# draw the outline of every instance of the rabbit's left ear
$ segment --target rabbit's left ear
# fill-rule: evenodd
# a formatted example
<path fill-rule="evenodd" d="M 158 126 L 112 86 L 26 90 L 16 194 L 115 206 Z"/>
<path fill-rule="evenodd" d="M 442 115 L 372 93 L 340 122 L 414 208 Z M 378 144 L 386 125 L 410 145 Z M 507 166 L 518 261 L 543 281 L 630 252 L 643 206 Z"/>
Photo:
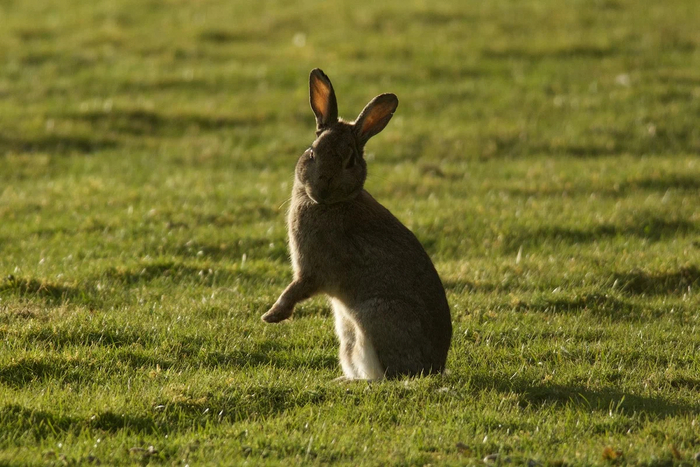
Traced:
<path fill-rule="evenodd" d="M 311 71 L 309 80 L 310 92 L 310 104 L 316 118 L 317 128 L 317 132 L 324 130 L 329 126 L 338 121 L 338 111 L 336 97 L 330 79 L 325 75 L 323 71 L 317 68 Z"/>
<path fill-rule="evenodd" d="M 396 95 L 392 94 L 381 94 L 368 103 L 354 122 L 355 131 L 361 143 L 364 144 L 372 137 L 384 129 L 392 117 L 398 105 L 398 99 Z"/>

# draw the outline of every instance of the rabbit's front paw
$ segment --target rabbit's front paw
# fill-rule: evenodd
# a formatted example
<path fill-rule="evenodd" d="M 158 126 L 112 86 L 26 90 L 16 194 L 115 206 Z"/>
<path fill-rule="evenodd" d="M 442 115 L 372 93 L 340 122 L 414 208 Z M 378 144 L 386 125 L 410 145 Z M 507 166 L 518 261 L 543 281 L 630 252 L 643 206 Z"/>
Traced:
<path fill-rule="evenodd" d="M 284 320 L 290 317 L 293 311 L 293 307 L 284 307 L 278 303 L 275 303 L 270 310 L 265 313 L 262 317 L 262 320 L 268 323 L 276 323 Z"/>

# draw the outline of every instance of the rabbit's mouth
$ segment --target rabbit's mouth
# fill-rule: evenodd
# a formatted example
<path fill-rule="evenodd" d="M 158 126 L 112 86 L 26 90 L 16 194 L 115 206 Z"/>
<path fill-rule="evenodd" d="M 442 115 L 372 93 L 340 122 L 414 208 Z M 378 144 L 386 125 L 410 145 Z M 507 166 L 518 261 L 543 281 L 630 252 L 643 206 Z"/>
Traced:
<path fill-rule="evenodd" d="M 328 199 L 325 197 L 321 196 L 317 193 L 312 193 L 312 189 L 311 191 L 307 186 L 304 190 L 306 195 L 313 203 L 318 204 L 328 204 Z"/>
<path fill-rule="evenodd" d="M 311 195 L 307 189 L 306 194 L 307 196 L 313 203 L 318 204 L 326 204 L 323 202 L 318 200 Z"/>
<path fill-rule="evenodd" d="M 334 202 L 333 192 L 328 181 L 325 181 L 325 183 L 319 183 L 320 186 L 309 186 L 305 187 L 306 194 L 312 201 L 318 204 L 330 204 Z"/>
<path fill-rule="evenodd" d="M 305 193 L 308 198 L 315 204 L 322 205 L 331 205 L 350 201 L 359 195 L 362 190 L 362 188 L 353 191 L 349 194 L 344 196 L 335 196 L 331 194 L 327 196 L 322 196 L 321 194 L 317 193 L 312 194 L 308 188 L 305 188 Z"/>

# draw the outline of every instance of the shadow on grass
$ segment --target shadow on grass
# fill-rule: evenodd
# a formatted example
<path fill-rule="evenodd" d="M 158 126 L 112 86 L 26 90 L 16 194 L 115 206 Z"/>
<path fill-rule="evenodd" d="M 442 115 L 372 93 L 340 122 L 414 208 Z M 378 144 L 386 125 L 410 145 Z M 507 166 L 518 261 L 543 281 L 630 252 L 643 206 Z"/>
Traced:
<path fill-rule="evenodd" d="M 478 15 L 465 12 L 458 9 L 454 10 L 450 10 L 448 9 L 442 10 L 435 8 L 428 9 L 412 12 L 410 12 L 411 23 L 421 23 L 427 26 L 436 26 L 440 27 L 454 22 L 469 23 L 480 21 L 480 19 Z"/>
<path fill-rule="evenodd" d="M 602 46 L 591 44 L 579 44 L 568 47 L 553 48 L 544 50 L 528 49 L 520 47 L 511 47 L 498 49 L 494 48 L 487 48 L 482 51 L 482 55 L 486 58 L 492 59 L 496 59 L 537 61 L 545 59 L 561 60 L 564 59 L 600 59 L 616 55 L 623 52 L 620 50 L 616 50 L 610 47 Z"/>
<path fill-rule="evenodd" d="M 275 384 L 240 389 L 233 386 L 222 391 L 221 395 L 204 394 L 184 395 L 154 403 L 154 413 L 149 415 L 117 414 L 110 410 L 87 416 L 67 416 L 44 410 L 33 410 L 12 403 L 0 409 L 0 425 L 31 434 L 37 441 L 60 433 L 79 433 L 86 429 L 103 431 L 148 434 L 205 426 L 213 421 L 226 420 L 232 422 L 260 419 L 276 415 L 295 408 L 323 402 L 327 396 L 324 389 L 302 391 Z M 34 382 L 53 380 L 76 384 L 95 384 L 96 372 L 108 373 L 114 370 L 105 365 L 54 358 L 38 360 L 28 359 L 0 368 L 0 382 L 20 389 Z M 270 342 L 248 352 L 212 353 L 194 358 L 187 362 L 181 362 L 179 358 L 174 360 L 179 365 L 190 365 L 194 367 L 226 367 L 273 366 L 282 362 L 286 368 L 293 367 L 300 370 L 336 368 L 338 363 L 333 359 L 322 356 L 309 358 L 308 354 L 290 359 L 274 352 L 289 351 Z M 118 370 L 126 366 L 134 369 L 157 368 L 164 370 L 175 368 L 175 364 L 138 354 L 120 352 L 109 364 Z"/>
<path fill-rule="evenodd" d="M 213 214 L 207 214 L 197 215 L 197 225 L 213 225 L 220 227 L 240 226 L 262 221 L 283 218 L 284 211 L 280 209 L 274 209 L 257 202 L 250 203 L 241 203 L 235 209 L 235 213 L 231 215 Z"/>
<path fill-rule="evenodd" d="M 149 345 L 155 343 L 161 338 L 144 329 L 139 330 L 127 329 L 71 329 L 65 330 L 44 327 L 27 333 L 24 339 L 30 342 L 46 344 L 55 349 L 62 349 L 66 347 L 79 346 L 122 347 L 138 344 L 143 345 Z"/>
<path fill-rule="evenodd" d="M 682 191 L 696 191 L 700 190 L 700 179 L 696 176 L 677 174 L 670 174 L 664 177 L 648 177 L 633 181 L 627 183 L 624 188 L 629 189 L 633 189 L 638 188 L 660 192 L 665 192 L 670 189 Z"/>
<path fill-rule="evenodd" d="M 25 339 L 30 342 L 51 344 L 54 350 L 70 346 L 113 348 L 104 350 L 90 360 L 65 358 L 61 356 L 27 357 L 0 367 L 0 383 L 18 389 L 34 384 L 55 381 L 62 384 L 91 385 L 97 381 L 134 371 L 148 369 L 159 369 L 157 371 L 195 369 L 223 369 L 238 371 L 258 367 L 282 367 L 298 371 L 332 370 L 338 367 L 337 357 L 322 353 L 306 352 L 283 343 L 268 341 L 246 348 L 238 348 L 230 351 L 206 350 L 210 342 L 199 336 L 180 336 L 176 341 L 160 343 L 160 348 L 156 350 L 141 350 L 123 347 L 137 344 L 156 345 L 160 340 L 143 335 L 132 333 L 120 337 L 113 332 L 89 332 L 55 333 L 47 331 L 29 334 Z M 148 355 L 150 351 L 160 356 Z"/>
<path fill-rule="evenodd" d="M 312 404 L 321 404 L 327 399 L 326 389 L 318 388 L 311 390 L 301 390 L 274 385 L 261 385 L 241 391 L 236 389 L 230 390 L 219 396 L 210 395 L 198 398 L 190 398 L 186 397 L 172 402 L 163 401 L 164 413 L 168 418 L 174 420 L 187 419 L 197 424 L 206 424 L 208 419 L 226 420 L 232 423 L 243 421 L 259 420 Z"/>
<path fill-rule="evenodd" d="M 76 433 L 86 429 L 116 433 L 137 434 L 166 433 L 206 426 L 211 423 L 250 421 L 261 420 L 300 408 L 322 404 L 328 400 L 329 394 L 325 388 L 303 389 L 290 388 L 277 384 L 265 384 L 241 388 L 233 385 L 213 393 L 183 393 L 155 402 L 152 415 L 118 414 L 110 410 L 87 416 L 67 416 L 45 410 L 32 410 L 16 404 L 10 404 L 0 409 L 0 426 L 9 426 L 31 434 L 38 440 L 53 436 L 60 432 Z M 643 414 L 652 419 L 664 419 L 700 412 L 700 404 L 674 402 L 665 398 L 640 396 L 613 388 L 591 389 L 578 385 L 532 383 L 531 379 L 521 378 L 493 377 L 489 375 L 471 378 L 473 390 L 478 391 L 493 389 L 505 393 L 516 394 L 521 408 L 538 410 L 553 405 L 578 408 L 588 412 L 628 414 Z M 593 429 L 626 431 L 629 420 L 624 419 L 611 425 L 606 423 Z M 693 388 L 697 386 L 697 381 L 692 381 Z"/>
<path fill-rule="evenodd" d="M 277 276 L 264 266 L 236 267 L 223 267 L 219 265 L 203 266 L 193 266 L 171 261 L 164 261 L 131 268 L 110 268 L 95 277 L 90 281 L 110 284 L 112 287 L 131 288 L 136 286 L 158 282 L 181 285 L 186 284 L 191 284 L 201 287 L 227 287 L 239 283 L 276 285 L 284 283 L 284 279 Z M 203 249 L 192 251 L 192 258 L 202 258 L 220 260 L 226 259 L 223 256 L 219 258 L 212 254 L 212 250 Z M 232 261 L 240 261 L 241 255 L 231 257 Z"/>
<path fill-rule="evenodd" d="M 109 285 L 122 289 L 150 283 L 157 280 L 163 280 L 178 284 L 184 283 L 210 287 L 216 284 L 223 285 L 242 279 L 253 281 L 261 280 L 264 274 L 257 274 L 253 271 L 234 272 L 221 269 L 217 269 L 215 274 L 212 269 L 191 266 L 176 262 L 158 262 L 131 269 L 109 268 L 103 272 L 83 281 L 84 286 L 76 287 L 33 278 L 20 278 L 9 276 L 0 280 L 0 297 L 7 296 L 33 300 L 40 300 L 46 305 L 55 307 L 66 304 L 81 305 L 93 310 L 101 308 L 104 302 L 101 298 L 96 284 Z M 115 301 L 115 295 L 111 294 L 110 300 Z"/>
<path fill-rule="evenodd" d="M 665 193 L 669 190 L 685 192 L 695 192 L 700 190 L 700 178 L 694 176 L 677 174 L 669 174 L 663 177 L 647 177 L 636 180 L 624 181 L 616 185 L 594 186 L 582 184 L 564 187 L 546 184 L 540 186 L 520 187 L 507 186 L 499 189 L 511 195 L 528 198 L 535 197 L 560 196 L 566 194 L 570 195 L 587 196 L 594 194 L 607 197 L 623 197 L 635 192 L 646 191 Z"/>
<path fill-rule="evenodd" d="M 170 261 L 164 261 L 144 265 L 129 269 L 110 267 L 94 279 L 97 280 L 104 280 L 116 285 L 125 286 L 131 286 L 148 283 L 160 279 L 165 279 L 179 284 L 193 282 L 200 283 L 204 277 L 209 275 L 208 272 L 201 267 L 196 267 Z"/>
<path fill-rule="evenodd" d="M 659 73 L 658 77 L 659 81 L 665 84 L 671 84 L 683 86 L 700 86 L 700 75 L 683 75 L 664 73 Z"/>
<path fill-rule="evenodd" d="M 540 406 L 554 403 L 564 405 L 571 404 L 595 411 L 604 412 L 615 411 L 629 413 L 642 413 L 661 419 L 669 417 L 680 416 L 700 412 L 700 404 L 688 404 L 672 402 L 667 399 L 634 395 L 614 388 L 607 388 L 596 390 L 574 385 L 550 385 L 532 386 L 532 382 L 530 381 L 520 386 L 521 401 L 521 406 Z"/>
<path fill-rule="evenodd" d="M 528 303 L 520 303 L 515 306 L 518 310 L 539 312 L 557 314 L 563 314 L 588 312 L 592 315 L 617 321 L 636 321 L 647 317 L 641 315 L 641 311 L 632 304 L 607 294 L 587 293 L 571 297 L 554 295 L 550 297 L 540 298 Z"/>
<path fill-rule="evenodd" d="M 677 388 L 684 389 L 692 391 L 700 391 L 700 378 L 694 378 L 681 376 L 677 376 L 672 378 L 669 382 L 672 387 Z"/>
<path fill-rule="evenodd" d="M 321 404 L 327 397 L 324 389 L 300 391 L 275 385 L 271 386 L 262 386 L 248 388 L 244 391 L 234 390 L 217 397 L 206 395 L 199 397 L 179 397 L 174 400 L 165 400 L 155 405 L 153 414 L 141 415 L 130 413 L 119 414 L 109 410 L 86 416 L 69 416 L 46 410 L 33 410 L 17 404 L 8 404 L 0 409 L 0 426 L 10 427 L 14 430 L 30 434 L 38 441 L 62 433 L 80 433 L 86 429 L 114 433 L 139 434 L 144 435 L 169 432 L 207 426 L 213 422 L 229 421 L 234 422 L 258 420 L 311 404 Z"/>
<path fill-rule="evenodd" d="M 230 29 L 208 29 L 200 32 L 197 36 L 200 41 L 217 44 L 221 44 L 241 42 L 248 42 L 252 40 L 257 40 L 260 38 L 255 36 L 255 31 L 245 31 Z"/>
<path fill-rule="evenodd" d="M 218 92 L 221 88 L 217 83 L 211 80 L 196 78 L 189 79 L 182 76 L 174 76 L 170 77 L 161 77 L 152 79 L 140 78 L 131 79 L 115 83 L 115 85 L 120 92 L 129 93 L 149 93 L 172 92 L 187 92 L 189 95 L 196 92 L 212 94 Z M 159 55 L 169 52 L 161 51 L 153 52 Z M 145 56 L 150 55 L 146 52 Z"/>
<path fill-rule="evenodd" d="M 194 226 L 200 226 L 207 225 L 225 228 L 246 225 L 255 222 L 274 219 L 281 218 L 282 212 L 258 203 L 244 203 L 238 205 L 234 208 L 232 213 L 195 213 L 182 221 L 173 219 L 173 216 L 168 216 L 166 225 L 169 229 L 176 228 L 183 228 L 188 229 Z"/>
<path fill-rule="evenodd" d="M 581 159 L 619 156 L 623 154 L 640 155 L 657 155 L 700 154 L 700 138 L 698 138 L 694 127 L 687 125 L 680 128 L 665 128 L 657 127 L 654 138 L 642 135 L 637 128 L 602 130 L 593 130 L 574 139 L 562 143 L 546 140 L 534 142 L 513 133 L 484 133 L 474 145 L 483 149 L 481 159 L 490 159 L 502 157 L 517 158 L 531 156 L 546 156 L 557 157 L 565 155 Z"/>
<path fill-rule="evenodd" d="M 25 433 L 29 433 L 38 441 L 60 433 L 73 433 L 77 434 L 86 429 L 110 432 L 126 431 L 130 433 L 151 434 L 156 432 L 163 428 L 152 417 L 130 414 L 117 414 L 111 411 L 107 411 L 86 417 L 80 417 L 63 415 L 44 410 L 33 410 L 17 404 L 8 404 L 0 409 L 0 426 L 10 427 L 14 430 Z"/>
<path fill-rule="evenodd" d="M 0 324 L 8 324 L 16 320 L 27 320 L 38 319 L 42 320 L 45 319 L 45 315 L 39 307 L 23 304 L 14 304 L 10 305 L 0 306 Z"/>
<path fill-rule="evenodd" d="M 17 362 L 0 367 L 0 383 L 18 389 L 22 388 L 34 382 L 41 382 L 49 380 L 60 380 L 65 383 L 74 383 L 83 380 L 86 375 L 86 369 L 78 369 L 76 364 L 68 364 L 64 359 L 54 358 L 45 358 L 43 359 L 23 359 Z"/>
<path fill-rule="evenodd" d="M 284 283 L 286 279 L 274 273 L 274 269 L 265 264 L 253 264 L 244 268 L 193 266 L 173 261 L 165 261 L 147 264 L 133 268 L 119 268 L 111 267 L 82 281 L 81 287 L 77 287 L 34 278 L 21 278 L 10 275 L 0 280 L 0 300 L 4 297 L 13 297 L 30 301 L 39 301 L 50 307 L 58 307 L 67 304 L 86 307 L 91 310 L 102 309 L 106 303 L 100 294 L 109 295 L 110 303 L 114 304 L 116 300 L 128 300 L 129 289 L 159 281 L 170 284 L 193 284 L 200 287 L 227 287 L 237 283 L 279 285 Z M 286 249 L 280 248 L 276 255 L 286 262 Z M 205 255 L 202 249 L 192 251 L 191 256 L 197 258 Z M 217 257 L 213 246 L 206 255 Z M 235 255 L 231 259 L 240 261 L 241 255 Z M 115 291 L 122 292 L 123 298 L 118 297 Z M 101 292 L 97 290 L 99 286 L 105 288 Z M 224 259 L 226 255 L 221 255 L 218 259 Z M 195 245 L 197 249 L 203 245 Z"/>
<path fill-rule="evenodd" d="M 473 292 L 478 292 L 487 293 L 502 289 L 502 288 L 491 283 L 483 282 L 476 282 L 467 280 L 455 279 L 442 279 L 443 285 L 446 291 L 458 294 Z"/>
<path fill-rule="evenodd" d="M 101 111 L 94 111 L 64 114 L 59 117 L 86 122 L 94 129 L 104 132 L 113 132 L 138 136 L 181 136 L 183 132 L 190 130 L 213 131 L 236 127 L 258 125 L 262 124 L 268 120 L 267 116 L 245 117 L 219 116 L 199 114 L 176 114 L 168 115 L 154 111 L 142 109 L 113 109 L 109 112 Z"/>
<path fill-rule="evenodd" d="M 15 28 L 13 31 L 14 35 L 18 37 L 20 40 L 28 42 L 35 41 L 42 41 L 51 40 L 55 38 L 57 34 L 55 30 L 48 28 L 37 26 L 30 26 L 28 27 Z"/>
<path fill-rule="evenodd" d="M 241 259 L 244 253 L 248 258 L 263 257 L 268 260 L 288 262 L 288 255 L 286 242 L 276 242 L 270 247 L 270 240 L 265 238 L 247 237 L 240 237 L 232 243 L 220 244 L 216 244 L 201 242 L 194 242 L 190 241 L 178 245 L 168 246 L 167 253 L 186 258 L 201 256 L 219 261 L 227 259 L 236 261 Z"/>
<path fill-rule="evenodd" d="M 102 365 L 97 361 L 91 361 L 68 359 L 60 357 L 25 358 L 13 363 L 0 367 L 0 383 L 16 389 L 20 389 L 32 384 L 50 381 L 56 381 L 62 384 L 93 384 L 100 373 L 109 374 L 130 369 L 157 368 L 166 369 L 170 367 L 172 363 L 132 351 L 119 351 L 109 365 Z"/>
<path fill-rule="evenodd" d="M 52 306 L 57 306 L 66 303 L 70 303 L 87 306 L 91 309 L 99 307 L 99 302 L 92 291 L 88 289 L 53 283 L 49 281 L 45 281 L 32 278 L 18 278 L 11 275 L 0 280 L 0 297 L 4 295 L 8 295 L 21 298 L 40 299 L 46 304 Z"/>
<path fill-rule="evenodd" d="M 310 352 L 306 349 L 300 349 L 287 342 L 279 341 L 263 341 L 246 346 L 224 351 L 218 349 L 208 350 L 212 343 L 199 336 L 181 336 L 176 341 L 162 346 L 164 353 L 174 360 L 173 367 L 180 369 L 185 367 L 198 368 L 240 370 L 247 368 L 264 367 L 282 367 L 299 371 L 333 369 L 338 367 L 337 356 Z"/>
<path fill-rule="evenodd" d="M 506 252 L 516 252 L 521 246 L 528 247 L 536 247 L 548 244 L 570 244 L 591 243 L 608 239 L 631 237 L 655 242 L 671 238 L 696 233 L 697 229 L 693 222 L 682 219 L 666 219 L 653 215 L 648 216 L 638 216 L 630 222 L 622 224 L 601 224 L 587 228 L 549 226 L 532 229 L 525 229 L 521 231 L 508 234 L 504 240 L 503 247 Z"/>
<path fill-rule="evenodd" d="M 652 273 L 641 271 L 636 271 L 624 273 L 617 273 L 613 276 L 619 284 L 620 289 L 625 292 L 634 295 L 656 295 L 681 294 L 697 288 L 700 284 L 700 269 L 695 266 L 690 266 L 671 271 Z"/>
<path fill-rule="evenodd" d="M 83 305 L 91 309 L 98 309 L 103 303 L 94 287 L 96 283 L 109 284 L 123 288 L 146 284 L 159 280 L 163 280 L 178 284 L 194 284 L 205 287 L 222 286 L 242 280 L 252 282 L 258 282 L 269 279 L 267 271 L 258 271 L 252 268 L 236 271 L 220 268 L 213 270 L 202 266 L 197 267 L 171 261 L 163 261 L 144 265 L 129 269 L 111 267 L 82 282 L 92 285 L 80 288 L 32 278 L 18 278 L 10 275 L 0 281 L 0 297 L 7 296 L 29 299 L 38 299 L 48 306 L 58 306 L 65 304 Z M 194 252 L 193 257 L 202 256 Z"/>
<path fill-rule="evenodd" d="M 66 155 L 74 153 L 87 154 L 97 152 L 101 150 L 115 148 L 120 144 L 114 139 L 95 136 L 69 135 L 49 134 L 39 135 L 31 137 L 11 136 L 0 134 L 0 153 L 13 152 L 39 152 Z"/>
<path fill-rule="evenodd" d="M 656 419 L 664 419 L 670 417 L 683 416 L 692 413 L 700 413 L 700 403 L 674 402 L 662 397 L 651 397 L 635 395 L 612 387 L 597 389 L 591 389 L 581 385 L 571 384 L 564 384 L 542 383 L 526 378 L 510 378 L 503 376 L 495 377 L 483 374 L 472 378 L 473 386 L 476 391 L 492 388 L 500 392 L 517 393 L 519 400 L 519 405 L 524 408 L 531 408 L 538 410 L 545 405 L 552 405 L 571 406 L 583 408 L 587 411 L 625 413 L 630 414 L 637 413 L 644 414 Z"/>

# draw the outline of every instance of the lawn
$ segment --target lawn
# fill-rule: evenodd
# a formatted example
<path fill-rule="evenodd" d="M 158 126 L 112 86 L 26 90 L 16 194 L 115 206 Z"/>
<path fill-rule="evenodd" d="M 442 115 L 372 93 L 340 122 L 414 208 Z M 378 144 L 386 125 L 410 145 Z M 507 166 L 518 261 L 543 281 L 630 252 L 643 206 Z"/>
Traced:
<path fill-rule="evenodd" d="M 700 447 L 700 13 L 696 0 L 365 1 L 103 0 L 0 0 L 0 465 L 148 464 L 315 465 L 476 465 L 485 463 L 544 465 L 692 465 Z M 445 286 L 452 311 L 453 342 L 444 375 L 395 381 L 336 383 L 340 372 L 330 307 L 322 296 L 299 305 L 291 321 L 270 326 L 259 319 L 291 279 L 284 220 L 297 158 L 314 138 L 314 118 L 308 103 L 308 72 L 319 66 L 333 79 L 341 115 L 352 119 L 372 97 L 383 92 L 396 92 L 401 104 L 387 128 L 367 145 L 368 191 L 414 231 L 432 257 Z"/>

